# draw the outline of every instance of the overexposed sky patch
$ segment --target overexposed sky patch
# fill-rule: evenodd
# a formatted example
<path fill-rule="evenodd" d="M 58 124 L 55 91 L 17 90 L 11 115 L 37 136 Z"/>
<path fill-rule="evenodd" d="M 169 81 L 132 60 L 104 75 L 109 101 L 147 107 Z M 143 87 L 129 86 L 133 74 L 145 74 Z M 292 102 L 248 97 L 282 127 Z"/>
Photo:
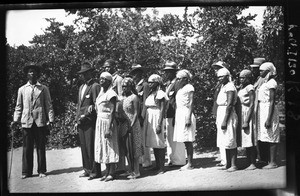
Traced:
<path fill-rule="evenodd" d="M 15 46 L 24 45 L 29 46 L 29 43 L 35 35 L 41 35 L 45 29 L 50 25 L 46 22 L 45 18 L 56 18 L 56 21 L 62 22 L 66 25 L 71 25 L 76 17 L 75 15 L 71 15 L 67 16 L 66 12 L 62 9 L 43 9 L 41 10 L 12 10 L 7 12 L 6 27 L 6 35 L 7 41 L 11 46 Z M 248 13 L 257 14 L 256 20 L 251 24 L 256 27 L 260 27 L 262 22 L 263 14 L 266 6 L 253 6 L 246 10 L 245 10 L 243 14 L 248 15 Z M 182 16 L 184 12 L 184 7 L 163 7 L 161 8 L 156 8 L 159 12 L 160 16 L 168 13 L 175 14 Z M 189 7 L 189 13 L 192 13 L 198 7 Z M 148 8 L 147 12 L 151 13 L 153 8 Z"/>

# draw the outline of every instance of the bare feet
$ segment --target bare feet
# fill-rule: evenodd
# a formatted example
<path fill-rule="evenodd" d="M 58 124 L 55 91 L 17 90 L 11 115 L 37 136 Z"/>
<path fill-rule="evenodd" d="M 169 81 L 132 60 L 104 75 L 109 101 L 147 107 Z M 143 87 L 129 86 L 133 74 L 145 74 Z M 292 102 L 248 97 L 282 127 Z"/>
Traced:
<path fill-rule="evenodd" d="M 179 171 L 191 170 L 195 168 L 194 167 L 188 164 L 186 164 L 186 165 L 180 168 Z"/>
<path fill-rule="evenodd" d="M 253 164 L 250 165 L 250 166 L 245 169 L 246 170 L 253 170 L 257 169 L 255 165 Z"/>

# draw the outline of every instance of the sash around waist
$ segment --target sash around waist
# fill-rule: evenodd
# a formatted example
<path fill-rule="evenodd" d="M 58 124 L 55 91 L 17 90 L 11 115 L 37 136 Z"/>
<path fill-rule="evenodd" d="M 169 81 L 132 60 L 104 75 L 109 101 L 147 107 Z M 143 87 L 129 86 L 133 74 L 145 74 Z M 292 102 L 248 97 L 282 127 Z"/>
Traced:
<path fill-rule="evenodd" d="M 109 112 L 100 112 L 96 115 L 98 116 L 96 117 L 105 118 L 109 119 L 111 115 Z"/>

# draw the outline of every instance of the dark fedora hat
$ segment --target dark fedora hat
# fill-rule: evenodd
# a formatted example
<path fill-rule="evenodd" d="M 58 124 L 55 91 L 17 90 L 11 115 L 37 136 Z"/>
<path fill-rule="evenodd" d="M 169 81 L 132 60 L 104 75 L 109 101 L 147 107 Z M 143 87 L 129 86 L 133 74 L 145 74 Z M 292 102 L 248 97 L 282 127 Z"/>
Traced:
<path fill-rule="evenodd" d="M 41 72 L 41 68 L 42 70 L 41 66 L 37 65 L 33 62 L 29 62 L 28 64 L 23 67 L 23 72 L 27 74 L 29 69 L 33 69 L 37 71 L 39 75 Z"/>
<path fill-rule="evenodd" d="M 140 70 L 144 72 L 145 68 L 143 67 L 139 64 L 133 64 L 129 73 L 131 73 L 135 71 Z"/>
<path fill-rule="evenodd" d="M 162 70 L 164 71 L 169 70 L 173 70 L 177 71 L 178 70 L 177 67 L 176 63 L 172 61 L 166 61 L 165 66 Z"/>
<path fill-rule="evenodd" d="M 88 71 L 93 70 L 94 70 L 94 67 L 88 62 L 83 62 L 81 66 L 81 70 L 76 73 L 81 74 Z"/>

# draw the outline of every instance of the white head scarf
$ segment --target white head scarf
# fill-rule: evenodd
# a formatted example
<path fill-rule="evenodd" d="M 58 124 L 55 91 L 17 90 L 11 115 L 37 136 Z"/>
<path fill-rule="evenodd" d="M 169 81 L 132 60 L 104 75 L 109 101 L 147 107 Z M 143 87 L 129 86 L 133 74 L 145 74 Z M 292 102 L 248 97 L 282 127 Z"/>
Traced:
<path fill-rule="evenodd" d="M 262 64 L 259 69 L 262 70 L 269 70 L 270 71 L 270 75 L 276 75 L 276 69 L 273 63 L 269 62 L 266 62 Z"/>
<path fill-rule="evenodd" d="M 157 82 L 161 84 L 162 83 L 162 79 L 161 76 L 160 76 L 157 74 L 153 74 L 148 78 L 148 82 Z"/>
<path fill-rule="evenodd" d="M 239 75 L 239 77 L 250 77 L 251 75 L 251 71 L 247 69 L 245 69 L 241 71 Z"/>
<path fill-rule="evenodd" d="M 217 77 L 225 76 L 229 75 L 227 76 L 230 76 L 230 73 L 228 69 L 226 68 L 222 68 L 218 70 L 217 73 Z"/>
<path fill-rule="evenodd" d="M 192 75 L 188 70 L 184 69 L 180 70 L 179 70 L 176 75 L 176 78 L 184 78 L 185 77 L 189 79 L 190 81 L 192 79 Z"/>
<path fill-rule="evenodd" d="M 112 75 L 108 72 L 102 72 L 100 75 L 100 79 L 102 77 L 108 80 L 112 81 Z"/>

